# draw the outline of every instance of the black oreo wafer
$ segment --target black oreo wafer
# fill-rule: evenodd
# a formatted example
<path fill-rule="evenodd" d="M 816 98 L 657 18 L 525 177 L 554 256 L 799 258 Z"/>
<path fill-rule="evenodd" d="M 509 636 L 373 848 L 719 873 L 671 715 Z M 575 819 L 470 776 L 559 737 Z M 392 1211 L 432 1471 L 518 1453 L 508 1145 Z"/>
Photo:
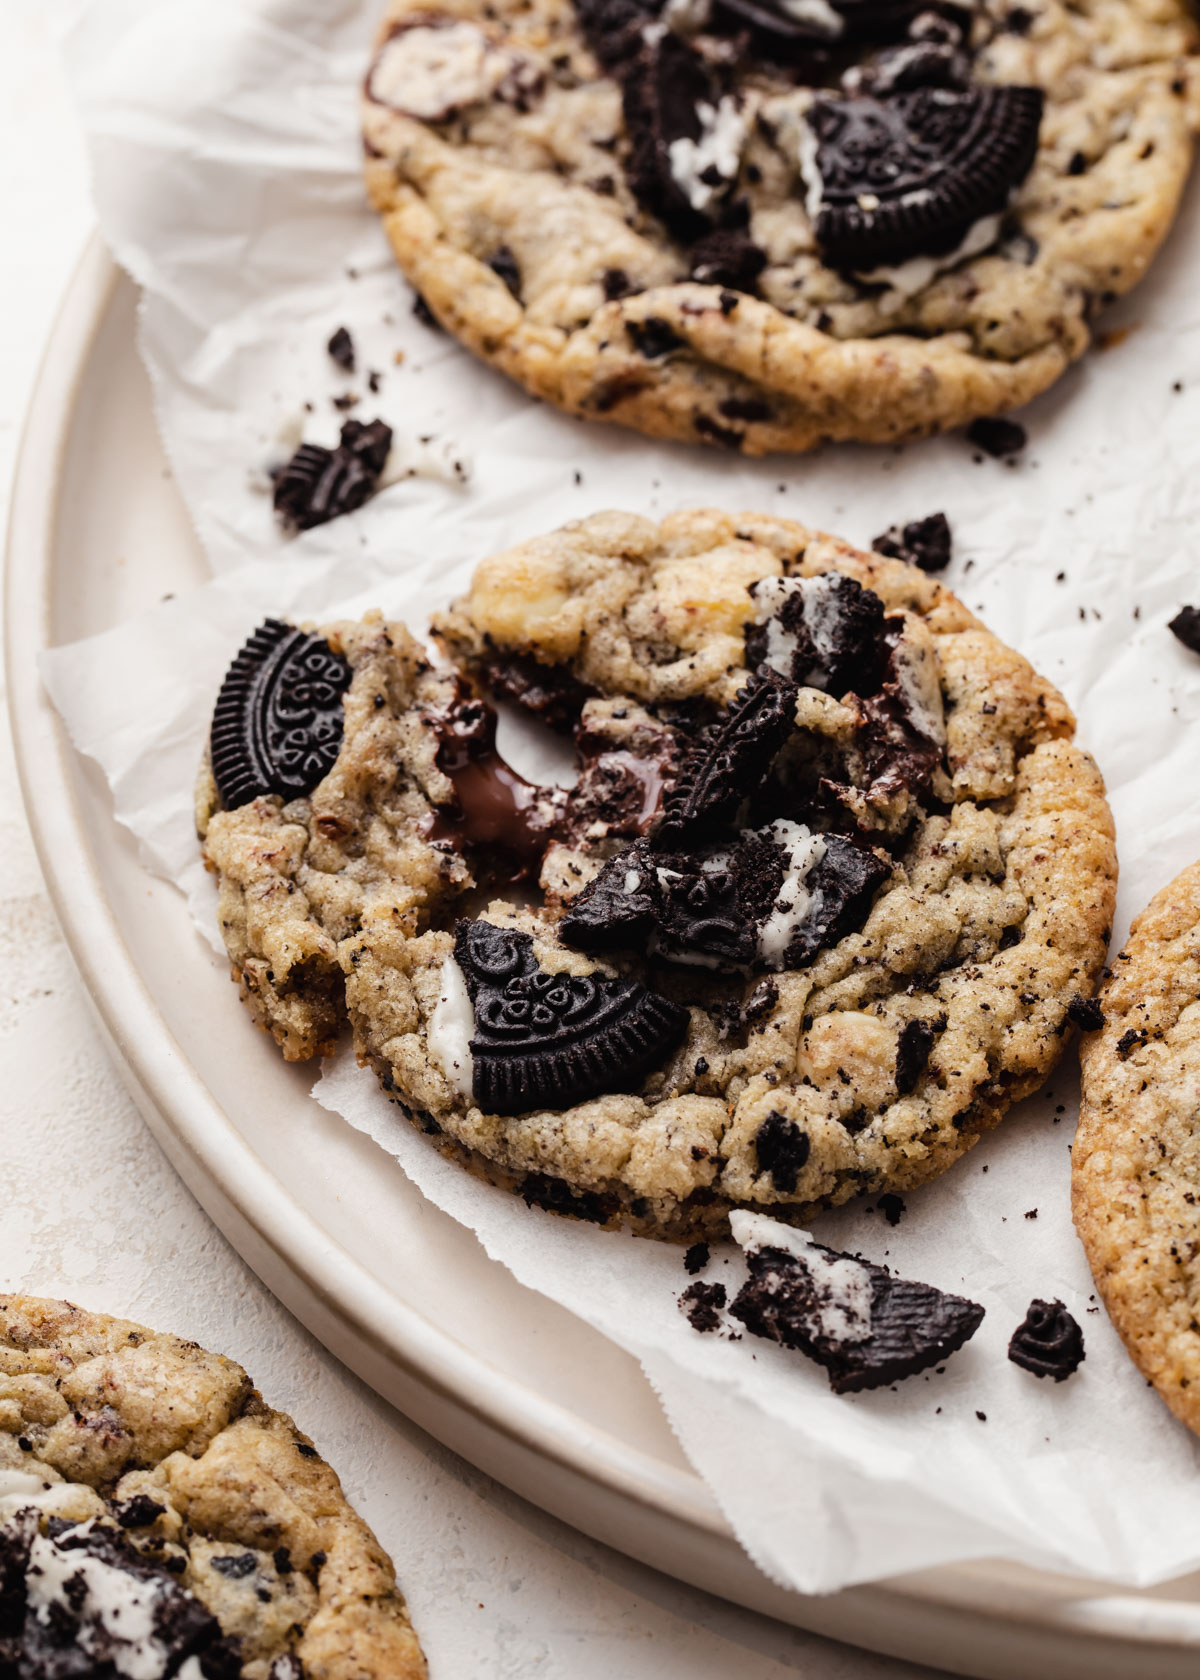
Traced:
<path fill-rule="evenodd" d="M 652 1068 L 663 1062 L 682 1036 L 688 1012 L 635 982 L 597 973 L 585 976 L 546 973 L 535 959 L 531 935 L 482 921 L 463 921 L 457 926 L 454 956 L 463 974 L 475 1016 L 471 1042 L 474 1099 L 485 1112 L 511 1116 L 542 1108 L 564 1109 L 603 1094 L 636 1088 Z"/>
<path fill-rule="evenodd" d="M 779 753 L 795 729 L 796 685 L 770 670 L 753 675 L 739 692 L 724 717 L 707 731 L 667 800 L 663 820 L 654 839 L 656 849 L 668 849 L 714 833 L 733 821 L 741 805 L 763 785 Z"/>
<path fill-rule="evenodd" d="M 885 97 L 817 97 L 806 117 L 816 137 L 815 174 L 819 179 L 815 235 L 825 261 L 842 270 L 863 271 L 953 249 L 977 220 L 1004 210 L 1013 189 L 1025 178 L 1035 158 L 1044 97 L 1040 89 L 1020 85 L 975 86 L 965 91 L 930 86 Z"/>
<path fill-rule="evenodd" d="M 276 619 L 268 619 L 249 637 L 226 674 L 214 711 L 210 739 L 213 773 L 223 805 L 229 810 L 267 793 L 289 799 L 310 793 L 333 767 L 343 736 L 343 695 L 352 679 L 349 664 L 324 641 Z"/>

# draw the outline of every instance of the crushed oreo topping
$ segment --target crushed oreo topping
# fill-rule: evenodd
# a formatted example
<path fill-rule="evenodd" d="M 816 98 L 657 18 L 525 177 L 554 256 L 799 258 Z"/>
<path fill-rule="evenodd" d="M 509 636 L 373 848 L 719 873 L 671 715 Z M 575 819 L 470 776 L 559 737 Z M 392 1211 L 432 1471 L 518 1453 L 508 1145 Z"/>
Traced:
<path fill-rule="evenodd" d="M 268 619 L 247 640 L 225 676 L 214 710 L 210 739 L 212 770 L 223 805 L 230 810 L 264 794 L 277 794 L 287 800 L 310 793 L 332 768 L 340 747 L 344 724 L 342 698 L 351 681 L 350 665 L 325 642 L 276 619 Z"/>
<path fill-rule="evenodd" d="M 1184 605 L 1169 622 L 1168 628 L 1175 637 L 1192 652 L 1200 654 L 1200 609 L 1190 605 Z"/>
<path fill-rule="evenodd" d="M 623 110 L 631 147 L 627 170 L 628 184 L 641 205 L 686 244 L 704 233 L 733 179 L 714 170 L 707 197 L 702 193 L 691 196 L 673 165 L 686 147 L 691 158 L 704 157 L 706 133 L 718 119 L 725 93 L 714 70 L 697 51 L 671 31 L 648 32 L 642 40 L 636 57 L 623 68 L 622 83 Z"/>
<path fill-rule="evenodd" d="M 1067 1013 L 1069 1020 L 1082 1031 L 1089 1032 L 1101 1030 L 1106 1023 L 1106 1018 L 1098 998 L 1086 999 L 1079 995 L 1075 995 L 1068 1006 Z"/>
<path fill-rule="evenodd" d="M 1014 1332 L 1009 1344 L 1008 1359 L 1040 1378 L 1049 1376 L 1059 1383 L 1072 1375 L 1085 1358 L 1083 1335 L 1078 1323 L 1060 1300 L 1050 1302 L 1036 1298 L 1031 1303 L 1024 1320 Z"/>
<path fill-rule="evenodd" d="M 356 366 L 356 356 L 354 343 L 351 335 L 345 326 L 340 326 L 333 334 L 327 344 L 327 352 L 336 365 L 347 373 L 354 373 Z"/>
<path fill-rule="evenodd" d="M 911 1020 L 904 1025 L 898 1037 L 895 1070 L 895 1080 L 898 1093 L 903 1096 L 912 1092 L 925 1069 L 938 1031 L 945 1029 L 946 1021 L 944 1015 L 937 1023 L 919 1018 Z"/>
<path fill-rule="evenodd" d="M 872 541 L 871 546 L 875 552 L 904 561 L 928 573 L 940 572 L 948 566 L 952 557 L 952 533 L 945 513 L 937 512 L 923 519 L 909 522 L 902 526 L 893 526 Z"/>
<path fill-rule="evenodd" d="M 709 1245 L 705 1242 L 697 1242 L 687 1249 L 684 1256 L 684 1269 L 690 1275 L 694 1276 L 701 1271 L 708 1265 L 710 1258 L 710 1252 Z"/>
<path fill-rule="evenodd" d="M 704 235 L 692 244 L 689 254 L 690 278 L 699 283 L 725 287 L 748 294 L 754 293 L 759 278 L 767 264 L 766 253 L 755 243 L 746 229 L 738 227 L 719 227 Z"/>
<path fill-rule="evenodd" d="M 218 1621 L 199 1599 L 177 1582 L 170 1571 L 135 1552 L 118 1529 L 96 1518 L 79 1524 L 51 1517 L 42 1531 L 37 1510 L 29 1506 L 0 1526 L 0 1672 L 20 1680 L 115 1680 L 122 1675 L 136 1675 L 139 1680 L 161 1680 L 177 1674 L 188 1659 L 194 1657 L 205 1680 L 236 1680 L 242 1671 L 238 1640 L 223 1637 Z"/>
<path fill-rule="evenodd" d="M 998 459 L 1011 458 L 1025 448 L 1027 441 L 1027 434 L 1022 424 L 1003 418 L 992 418 L 984 417 L 974 421 L 967 427 L 966 434 L 968 441 L 990 456 Z"/>
<path fill-rule="evenodd" d="M 335 448 L 303 443 L 274 477 L 273 506 L 282 523 L 290 529 L 304 531 L 360 508 L 374 494 L 392 446 L 392 430 L 382 421 L 363 422 L 349 419 L 341 428 L 339 444 Z"/>
<path fill-rule="evenodd" d="M 975 1303 L 927 1285 L 896 1278 L 886 1267 L 818 1245 L 808 1236 L 761 1215 L 738 1210 L 730 1216 L 734 1237 L 746 1252 L 750 1276 L 728 1309 L 751 1333 L 802 1352 L 825 1367 L 834 1393 L 847 1393 L 889 1385 L 941 1362 L 973 1336 L 984 1316 L 984 1309 Z"/>
<path fill-rule="evenodd" d="M 567 666 L 542 664 L 531 656 L 504 654 L 485 661 L 480 674 L 484 685 L 496 699 L 512 702 L 547 724 L 555 732 L 570 735 L 576 729 L 583 706 L 593 691 L 577 679 Z"/>
<path fill-rule="evenodd" d="M 563 1109 L 603 1093 L 636 1088 L 651 1069 L 663 1062 L 684 1034 L 688 1012 L 635 982 L 594 973 L 586 976 L 546 973 L 535 958 L 531 935 L 480 921 L 463 921 L 455 932 L 455 959 L 464 977 L 474 1012 L 472 1085 L 474 1098 L 485 1112 L 502 1115 L 522 1114 L 541 1107 Z"/>
<path fill-rule="evenodd" d="M 709 1283 L 697 1282 L 687 1287 L 678 1298 L 678 1303 L 693 1328 L 700 1333 L 712 1333 L 721 1327 L 721 1315 L 727 1303 L 727 1292 L 725 1286 L 718 1282 Z"/>
<path fill-rule="evenodd" d="M 805 117 L 817 141 L 805 169 L 818 246 L 827 261 L 842 270 L 869 271 L 923 254 L 939 254 L 955 250 L 975 222 L 1004 210 L 1012 190 L 1026 177 L 1035 157 L 1044 98 L 1039 88 L 1008 85 L 975 85 L 966 90 L 935 86 L 878 96 L 817 96 Z"/>
<path fill-rule="evenodd" d="M 773 1109 L 759 1128 L 754 1145 L 760 1171 L 769 1174 L 775 1189 L 784 1194 L 795 1193 L 799 1175 L 807 1163 L 811 1150 L 811 1137 L 795 1121 Z"/>
<path fill-rule="evenodd" d="M 648 360 L 662 359 L 685 342 L 665 318 L 650 316 L 641 321 L 633 320 L 626 322 L 626 330 L 637 351 Z"/>
<path fill-rule="evenodd" d="M 757 582 L 751 591 L 758 610 L 757 620 L 745 626 L 746 665 L 761 672 L 772 671 L 800 685 L 820 688 L 841 699 L 848 691 L 867 696 L 877 691 L 883 675 L 885 616 L 881 599 L 846 573 L 833 570 L 810 577 L 770 577 Z"/>

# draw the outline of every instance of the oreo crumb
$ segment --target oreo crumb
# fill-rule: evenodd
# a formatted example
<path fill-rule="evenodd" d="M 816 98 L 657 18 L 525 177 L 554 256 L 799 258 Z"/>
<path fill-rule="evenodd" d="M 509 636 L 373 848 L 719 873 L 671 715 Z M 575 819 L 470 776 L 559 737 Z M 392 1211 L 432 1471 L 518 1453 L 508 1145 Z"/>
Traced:
<path fill-rule="evenodd" d="M 124 1529 L 149 1526 L 165 1513 L 165 1506 L 144 1494 L 138 1494 L 125 1501 L 113 1505 L 113 1514 L 120 1527 Z"/>
<path fill-rule="evenodd" d="M 1024 1217 L 1027 1220 L 1032 1221 L 1038 1218 L 1038 1208 L 1034 1208 L 1025 1212 Z"/>
<path fill-rule="evenodd" d="M 894 1078 L 898 1093 L 902 1096 L 911 1093 L 924 1071 L 929 1059 L 937 1029 L 932 1022 L 918 1018 L 906 1023 L 898 1037 Z"/>
<path fill-rule="evenodd" d="M 1097 998 L 1086 999 L 1077 994 L 1068 1005 L 1067 1014 L 1070 1021 L 1082 1031 L 1096 1031 L 1102 1029 L 1107 1020 Z"/>
<path fill-rule="evenodd" d="M 1192 652 L 1200 654 L 1200 609 L 1190 605 L 1184 605 L 1169 623 L 1168 628 L 1175 637 Z"/>
<path fill-rule="evenodd" d="M 977 1419 L 982 1422 L 987 1422 L 987 1414 L 980 1410 L 976 1410 L 975 1415 Z"/>
<path fill-rule="evenodd" d="M 795 1192 L 799 1174 L 807 1163 L 811 1150 L 811 1137 L 795 1121 L 776 1110 L 771 1110 L 760 1127 L 755 1140 L 755 1148 L 760 1172 L 768 1173 L 775 1188 L 783 1194 Z"/>
<path fill-rule="evenodd" d="M 502 281 L 515 299 L 521 303 L 521 272 L 511 248 L 506 244 L 499 247 L 488 261 L 488 265 Z"/>
<path fill-rule="evenodd" d="M 334 449 L 303 443 L 274 479 L 273 504 L 281 523 L 289 529 L 304 531 L 360 508 L 374 493 L 391 449 L 392 431 L 381 419 L 370 422 L 348 420 L 342 427 L 338 445 Z"/>
<path fill-rule="evenodd" d="M 1001 418 L 983 418 L 976 419 L 966 430 L 967 440 L 993 458 L 1012 458 L 1026 446 L 1027 434 L 1025 428 L 1017 422 Z"/>
<path fill-rule="evenodd" d="M 1059 1299 L 1052 1302 L 1036 1299 L 1030 1305 L 1025 1318 L 1014 1332 L 1009 1344 L 1008 1359 L 1040 1378 L 1049 1376 L 1059 1383 L 1074 1373 L 1085 1357 L 1081 1327 Z"/>
<path fill-rule="evenodd" d="M 1115 1047 L 1117 1055 L 1125 1060 L 1134 1050 L 1147 1042 L 1149 1037 L 1148 1030 L 1129 1028 L 1119 1039 Z"/>
<path fill-rule="evenodd" d="M 945 570 L 952 558 L 952 533 L 946 514 L 939 512 L 901 526 L 893 526 L 872 541 L 871 547 L 876 552 L 905 561 L 928 573 Z"/>
<path fill-rule="evenodd" d="M 415 292 L 412 307 L 412 313 L 422 324 L 435 331 L 443 331 L 441 324 L 420 292 Z"/>
<path fill-rule="evenodd" d="M 698 1242 L 687 1249 L 684 1258 L 684 1268 L 687 1273 L 694 1276 L 706 1267 L 710 1259 L 710 1252 L 709 1245 L 704 1242 Z"/>
<path fill-rule="evenodd" d="M 219 1574 L 231 1579 L 243 1579 L 256 1572 L 257 1562 L 254 1553 L 246 1552 L 241 1554 L 233 1555 L 214 1556 L 211 1560 L 212 1566 Z"/>
<path fill-rule="evenodd" d="M 721 1324 L 721 1313 L 727 1302 L 727 1291 L 721 1283 L 696 1282 L 683 1291 L 677 1302 L 693 1328 L 701 1333 L 708 1333 L 718 1330 Z"/>
<path fill-rule="evenodd" d="M 897 1226 L 906 1210 L 906 1205 L 902 1197 L 895 1193 L 886 1193 L 878 1198 L 878 1207 L 885 1216 L 889 1225 L 893 1227 Z"/>
<path fill-rule="evenodd" d="M 326 346 L 329 355 L 336 365 L 348 374 L 352 374 L 356 367 L 356 354 L 353 340 L 347 328 L 342 325 L 333 333 Z"/>
<path fill-rule="evenodd" d="M 682 345 L 683 341 L 670 323 L 660 317 L 651 316 L 642 321 L 630 321 L 626 323 L 626 330 L 637 351 L 648 360 L 660 359 Z"/>

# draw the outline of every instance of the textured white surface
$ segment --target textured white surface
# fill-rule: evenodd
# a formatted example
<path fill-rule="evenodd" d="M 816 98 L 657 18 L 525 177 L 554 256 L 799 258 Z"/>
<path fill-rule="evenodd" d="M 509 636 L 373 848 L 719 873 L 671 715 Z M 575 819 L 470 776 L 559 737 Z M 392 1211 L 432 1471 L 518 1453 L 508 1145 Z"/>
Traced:
<path fill-rule="evenodd" d="M 196 1337 L 245 1362 L 271 1401 L 291 1411 L 342 1472 L 349 1491 L 394 1556 L 431 1660 L 434 1680 L 642 1680 L 786 1680 L 909 1680 L 925 1671 L 849 1652 L 682 1588 L 555 1524 L 432 1443 L 350 1377 L 271 1298 L 202 1214 L 151 1141 L 97 1038 L 45 896 L 20 807 L 6 723 L 0 734 L 0 1116 L 0 1286 L 54 1293 Z M 0 269 L 0 515 L 4 514 L 20 419 L 53 309 L 90 220 L 80 148 L 52 53 L 48 25 L 28 0 L 0 0 L 0 202 L 6 257 Z"/>

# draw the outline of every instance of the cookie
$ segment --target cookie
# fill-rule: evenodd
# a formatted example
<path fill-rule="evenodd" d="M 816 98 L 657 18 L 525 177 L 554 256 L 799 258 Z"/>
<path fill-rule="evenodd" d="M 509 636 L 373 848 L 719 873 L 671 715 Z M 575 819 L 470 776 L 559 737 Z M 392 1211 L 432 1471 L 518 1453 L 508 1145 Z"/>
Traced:
<path fill-rule="evenodd" d="M 1176 214 L 1200 117 L 1194 22 L 1184 0 L 1039 0 L 935 12 L 898 0 L 500 0 L 390 0 L 364 82 L 362 106 L 367 185 L 400 266 L 438 319 L 474 352 L 565 412 L 755 455 L 848 439 L 882 442 L 924 435 L 1015 408 L 1048 387 L 1089 344 L 1095 312 L 1140 279 Z"/>
<path fill-rule="evenodd" d="M 436 667 L 402 627 L 377 618 L 305 631 L 350 669 L 336 763 L 306 795 L 281 787 L 229 808 L 207 768 L 198 799 L 206 859 L 219 876 L 222 931 L 247 1003 L 291 1058 L 326 1050 L 348 1019 L 357 1051 L 401 1109 L 451 1156 L 544 1207 L 679 1240 L 724 1234 L 731 1208 L 761 1208 L 796 1221 L 860 1193 L 909 1190 L 947 1168 L 1053 1067 L 1103 962 L 1116 880 L 1111 821 L 1096 766 L 1072 741 L 1073 720 L 1061 697 L 922 570 L 776 519 L 695 511 L 662 522 L 604 513 L 482 563 L 470 591 L 433 625 L 449 665 Z M 580 774 L 573 788 L 531 786 L 498 756 L 491 693 L 554 730 L 573 720 Z"/>
<path fill-rule="evenodd" d="M 0 1670 L 30 1680 L 57 1680 L 66 1675 L 136 1675 L 141 1680 L 303 1680 L 304 1675 L 335 1680 L 423 1680 L 427 1670 L 389 1559 L 345 1499 L 336 1475 L 288 1417 L 267 1407 L 241 1367 L 192 1343 L 56 1301 L 0 1294 Z"/>
<path fill-rule="evenodd" d="M 1200 1294 L 1191 1267 L 1200 1181 L 1194 1141 L 1200 1128 L 1200 864 L 1194 864 L 1159 893 L 1136 920 L 1100 994 L 1104 1025 L 1084 1037 L 1081 1054 L 1083 1073 L 1080 1119 L 1072 1154 L 1073 1214 L 1100 1296 L 1132 1359 L 1179 1419 L 1200 1433 Z"/>
<path fill-rule="evenodd" d="M 885 1267 L 819 1245 L 806 1233 L 742 1209 L 730 1216 L 733 1235 L 746 1252 L 750 1275 L 728 1310 L 752 1334 L 799 1351 L 824 1366 L 834 1393 L 857 1392 L 889 1385 L 941 1363 L 973 1336 L 985 1316 L 981 1305 L 930 1286 L 901 1279 Z"/>

